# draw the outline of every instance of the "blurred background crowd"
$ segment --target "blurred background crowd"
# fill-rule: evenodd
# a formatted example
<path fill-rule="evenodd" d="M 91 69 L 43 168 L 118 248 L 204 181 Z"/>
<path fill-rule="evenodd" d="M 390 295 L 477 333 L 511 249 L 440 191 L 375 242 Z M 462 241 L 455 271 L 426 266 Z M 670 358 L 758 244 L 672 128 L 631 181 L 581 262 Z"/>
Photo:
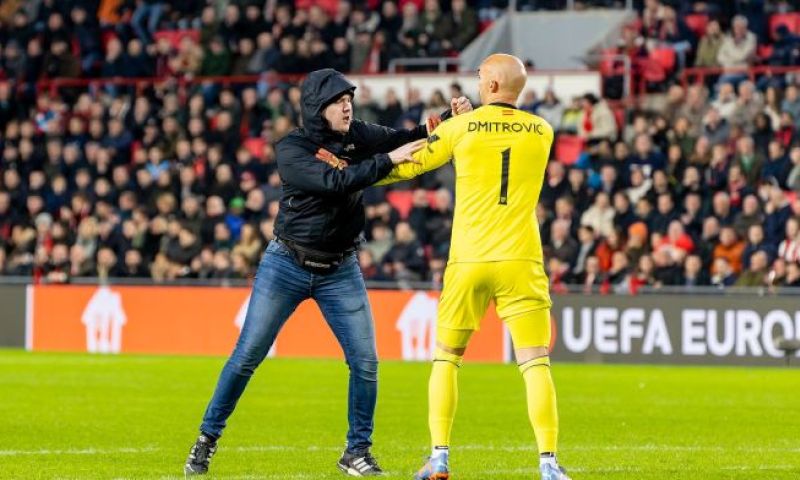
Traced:
<path fill-rule="evenodd" d="M 273 144 L 300 124 L 298 75 L 324 66 L 357 73 L 382 72 L 392 58 L 450 56 L 462 49 L 505 8 L 504 2 L 455 0 L 286 2 L 278 1 L 4 1 L 0 16 L 0 275 L 34 277 L 37 281 L 68 282 L 81 277 L 125 277 L 157 280 L 250 278 L 272 234 L 281 186 Z M 640 2 L 638 20 L 624 30 L 618 52 L 648 61 L 666 46 L 676 55 L 674 65 L 646 81 L 663 91 L 644 107 L 623 115 L 613 101 L 592 95 L 561 100 L 551 91 L 525 91 L 520 107 L 545 118 L 559 133 L 537 210 L 548 269 L 556 292 L 573 283 L 588 291 L 631 293 L 643 287 L 800 285 L 800 84 L 793 74 L 748 75 L 730 68 L 760 64 L 795 65 L 799 56 L 796 26 L 777 25 L 770 19 L 791 13 L 796 6 L 787 1 Z M 439 286 L 447 258 L 452 220 L 454 172 L 450 165 L 412 181 L 366 191 L 367 225 L 359 260 L 367 280 L 420 281 Z M 459 84 L 445 85 L 427 99 L 411 88 L 406 99 L 391 90 L 378 99 L 363 85 L 356 91 L 356 118 L 397 128 L 416 126 L 462 93 Z M 149 84 L 43 85 L 42 79 L 159 77 Z M 678 83 L 678 72 L 693 65 L 722 68 L 689 85 Z M 241 76 L 257 75 L 257 81 L 180 83 L 178 78 Z M 573 159 L 558 155 L 564 139 L 578 139 L 581 147 Z M 563 2 L 519 1 L 520 9 L 563 8 Z M 706 18 L 701 36 L 685 24 L 686 13 Z M 617 73 L 605 73 L 610 92 Z M 611 7 L 620 2 L 581 2 Z M 636 75 L 649 75 L 646 61 Z"/>

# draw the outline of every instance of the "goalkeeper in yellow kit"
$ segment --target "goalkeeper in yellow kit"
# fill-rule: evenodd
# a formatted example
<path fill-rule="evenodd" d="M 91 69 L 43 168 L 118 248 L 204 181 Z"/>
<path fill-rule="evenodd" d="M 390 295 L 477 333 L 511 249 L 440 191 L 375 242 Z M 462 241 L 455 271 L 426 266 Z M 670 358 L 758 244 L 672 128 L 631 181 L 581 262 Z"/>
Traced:
<path fill-rule="evenodd" d="M 437 168 L 453 159 L 456 173 L 456 198 L 450 254 L 438 313 L 437 344 L 429 386 L 429 424 L 432 441 L 432 454 L 425 466 L 414 477 L 418 480 L 444 480 L 449 478 L 448 460 L 451 430 L 457 403 L 457 373 L 472 333 L 477 330 L 491 299 L 495 302 L 498 314 L 510 330 L 516 358 L 526 386 L 529 416 L 536 438 L 540 455 L 540 470 L 543 480 L 568 480 L 566 473 L 556 462 L 558 423 L 555 389 L 550 372 L 549 347 L 551 335 L 548 280 L 543 267 L 543 253 L 535 210 L 543 183 L 553 135 L 552 127 L 541 118 L 517 109 L 515 104 L 525 84 L 526 74 L 523 64 L 514 56 L 497 54 L 486 58 L 479 70 L 479 87 L 482 107 L 441 123 L 428 137 L 427 146 L 413 156 L 417 162 L 398 165 L 380 184 L 408 179 Z"/>

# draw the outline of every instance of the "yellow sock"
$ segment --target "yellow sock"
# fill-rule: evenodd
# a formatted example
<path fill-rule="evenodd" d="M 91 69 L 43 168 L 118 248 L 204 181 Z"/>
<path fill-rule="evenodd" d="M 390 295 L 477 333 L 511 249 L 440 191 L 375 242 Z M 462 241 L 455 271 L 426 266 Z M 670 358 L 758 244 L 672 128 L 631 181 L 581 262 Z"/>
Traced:
<path fill-rule="evenodd" d="M 449 446 L 451 431 L 458 400 L 458 390 L 457 381 L 458 367 L 449 361 L 434 361 L 429 384 L 429 426 L 431 434 L 432 446 Z"/>
<path fill-rule="evenodd" d="M 429 385 L 429 426 L 431 435 L 432 447 L 443 446 L 449 446 L 452 427 L 458 400 L 458 393 L 457 376 L 468 341 L 473 332 L 469 330 L 455 330 L 438 326 L 437 331 L 437 345 Z"/>
<path fill-rule="evenodd" d="M 520 366 L 526 387 L 529 418 L 535 434 L 539 452 L 547 452 L 556 453 L 558 432 L 558 416 L 555 389 L 550 370 L 548 357 L 540 357 Z"/>

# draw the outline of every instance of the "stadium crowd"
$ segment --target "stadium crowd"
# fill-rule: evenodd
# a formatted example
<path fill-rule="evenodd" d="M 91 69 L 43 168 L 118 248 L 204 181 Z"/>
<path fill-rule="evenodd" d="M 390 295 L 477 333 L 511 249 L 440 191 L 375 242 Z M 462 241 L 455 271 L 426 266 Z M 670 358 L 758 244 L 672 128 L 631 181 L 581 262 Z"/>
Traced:
<path fill-rule="evenodd" d="M 36 88 L 37 79 L 60 77 L 127 77 L 302 73 L 325 65 L 351 72 L 378 71 L 394 55 L 446 54 L 460 48 L 473 37 L 492 2 L 319 2 L 305 10 L 280 2 L 231 2 L 220 10 L 204 2 L 114 1 L 43 1 L 17 3 L 0 25 L 0 275 L 33 276 L 37 281 L 67 282 L 80 277 L 131 277 L 157 280 L 249 278 L 272 235 L 282 181 L 276 171 L 273 144 L 300 123 L 298 86 L 281 75 L 262 75 L 258 82 L 241 84 L 153 82 L 146 86 Z M 670 86 L 660 105 L 634 113 L 629 123 L 619 124 L 606 100 L 591 95 L 561 100 L 552 92 L 525 92 L 521 107 L 548 120 L 561 135 L 578 135 L 587 145 L 575 164 L 551 160 L 537 213 L 554 291 L 575 283 L 587 290 L 633 292 L 643 286 L 752 285 L 800 285 L 800 86 L 793 75 L 750 80 L 724 78 L 716 85 Z M 366 279 L 440 282 L 446 262 L 453 208 L 453 167 L 449 165 L 408 183 L 365 191 L 368 221 L 359 260 Z M 402 100 L 392 89 L 378 102 L 365 85 L 358 88 L 355 117 L 393 127 L 411 126 L 446 108 L 450 97 L 462 94 L 455 83 L 423 100 L 413 88 Z M 200 36 L 164 37 L 159 32 L 163 29 L 195 29 Z"/>

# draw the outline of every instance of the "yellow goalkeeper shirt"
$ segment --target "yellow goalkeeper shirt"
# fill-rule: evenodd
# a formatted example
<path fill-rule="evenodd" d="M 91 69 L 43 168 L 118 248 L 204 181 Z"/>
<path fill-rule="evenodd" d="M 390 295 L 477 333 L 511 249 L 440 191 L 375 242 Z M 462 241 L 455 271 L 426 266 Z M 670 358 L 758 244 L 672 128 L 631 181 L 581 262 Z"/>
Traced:
<path fill-rule="evenodd" d="M 420 164 L 408 163 L 396 166 L 389 175 L 377 184 L 381 185 L 409 179 L 442 166 L 452 158 L 456 173 L 455 209 L 449 262 L 485 262 L 509 260 L 528 260 L 543 262 L 542 245 L 535 211 L 543 183 L 550 150 L 554 135 L 552 128 L 545 120 L 507 104 L 484 105 L 471 112 L 454 117 L 440 124 L 428 137 L 426 146 L 413 156 Z"/>

